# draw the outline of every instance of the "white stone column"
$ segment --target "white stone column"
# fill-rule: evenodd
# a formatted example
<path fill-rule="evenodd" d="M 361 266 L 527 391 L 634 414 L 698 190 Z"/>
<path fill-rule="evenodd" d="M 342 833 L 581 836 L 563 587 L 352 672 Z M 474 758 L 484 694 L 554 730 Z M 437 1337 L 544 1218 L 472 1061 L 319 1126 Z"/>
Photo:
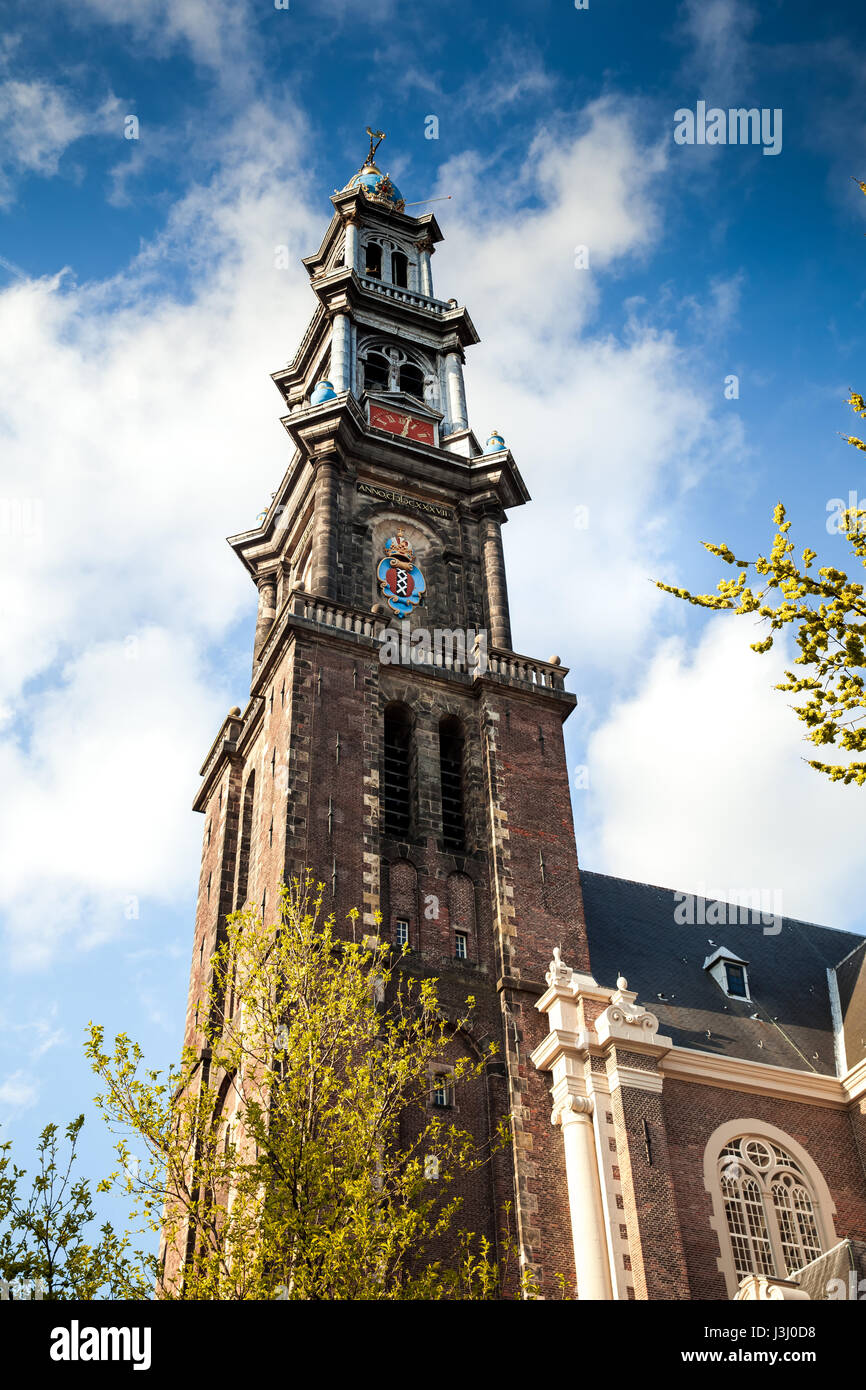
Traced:
<path fill-rule="evenodd" d="M 345 225 L 344 263 L 346 267 L 360 273 L 358 260 L 359 254 L 359 230 L 357 222 L 349 219 Z"/>
<path fill-rule="evenodd" d="M 351 323 L 346 313 L 336 313 L 332 321 L 331 346 L 330 379 L 335 391 L 339 394 L 351 389 Z"/>
<path fill-rule="evenodd" d="M 552 1074 L 552 1122 L 562 1128 L 568 1199 L 578 1299 L 609 1300 L 613 1299 L 611 1272 L 593 1116 L 593 1100 L 586 1092 L 586 1074 L 589 1056 L 589 1035 L 577 1003 L 583 991 L 597 995 L 600 989 L 594 979 L 565 967 L 557 946 L 545 978 L 549 987 L 535 1007 L 548 1018 L 549 1032 L 529 1058 L 539 1070 Z"/>
<path fill-rule="evenodd" d="M 468 428 L 468 420 L 461 360 L 459 352 L 449 352 L 446 357 L 446 376 L 448 391 L 449 416 L 450 432 Z"/>
<path fill-rule="evenodd" d="M 578 1296 L 580 1300 L 610 1300 L 612 1296 L 606 1234 L 596 1153 L 591 1100 L 586 1097 L 569 1096 L 553 1119 L 562 1127 Z"/>

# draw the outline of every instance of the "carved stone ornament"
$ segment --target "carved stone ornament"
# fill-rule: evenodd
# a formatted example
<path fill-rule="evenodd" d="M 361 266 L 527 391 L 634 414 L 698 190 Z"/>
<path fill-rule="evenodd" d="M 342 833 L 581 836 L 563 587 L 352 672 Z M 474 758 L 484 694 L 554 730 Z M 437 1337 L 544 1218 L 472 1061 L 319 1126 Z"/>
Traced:
<path fill-rule="evenodd" d="M 562 959 L 560 946 L 554 946 L 553 951 L 553 956 L 545 976 L 546 981 L 549 986 L 558 985 L 570 985 L 573 973 L 571 968 L 565 965 Z"/>

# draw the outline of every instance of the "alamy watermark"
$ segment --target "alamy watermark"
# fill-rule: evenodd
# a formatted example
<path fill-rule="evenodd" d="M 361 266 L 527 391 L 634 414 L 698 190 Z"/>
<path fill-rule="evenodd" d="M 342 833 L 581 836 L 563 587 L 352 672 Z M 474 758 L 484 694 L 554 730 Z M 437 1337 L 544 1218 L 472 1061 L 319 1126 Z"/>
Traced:
<path fill-rule="evenodd" d="M 675 891 L 674 921 L 681 925 L 721 926 L 726 925 L 761 925 L 764 935 L 777 935 L 781 930 L 783 918 L 782 889 L 733 889 L 722 898 L 707 893 L 693 894 Z"/>
<path fill-rule="evenodd" d="M 674 114 L 674 142 L 680 145 L 749 145 L 763 145 L 763 155 L 778 155 L 782 149 L 782 108 L 727 108 L 707 107 L 706 101 L 698 100 L 694 111 L 688 108 L 680 108 Z"/>
<path fill-rule="evenodd" d="M 41 542 L 44 538 L 44 505 L 42 500 L 36 498 L 0 497 L 0 538 L 19 538 L 25 541 L 34 541 Z"/>
<path fill-rule="evenodd" d="M 428 629 L 417 626 L 413 631 L 409 619 L 403 619 L 398 627 L 386 627 L 379 635 L 380 649 L 379 660 L 382 665 L 431 665 L 448 668 L 471 668 L 474 674 L 484 674 L 488 668 L 487 630 L 463 629 Z"/>
<path fill-rule="evenodd" d="M 866 530 L 866 506 L 863 499 L 859 499 L 855 490 L 849 490 L 847 503 L 843 498 L 830 498 L 826 505 L 827 516 L 826 529 L 828 534 L 863 534 Z"/>
<path fill-rule="evenodd" d="M 45 1282 L 38 1277 L 34 1280 L 21 1278 L 11 1281 L 0 1277 L 0 1301 L 43 1301 L 45 1290 Z"/>

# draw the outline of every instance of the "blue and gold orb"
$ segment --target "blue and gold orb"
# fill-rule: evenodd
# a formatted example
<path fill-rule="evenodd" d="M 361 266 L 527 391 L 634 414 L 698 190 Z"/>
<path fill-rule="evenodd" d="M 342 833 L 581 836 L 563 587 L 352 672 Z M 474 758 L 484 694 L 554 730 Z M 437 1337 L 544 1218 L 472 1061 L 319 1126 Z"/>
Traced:
<path fill-rule="evenodd" d="M 336 393 L 331 382 L 326 380 L 322 380 L 317 383 L 315 388 L 311 395 L 310 400 L 311 405 L 316 405 L 332 399 L 336 399 Z"/>
<path fill-rule="evenodd" d="M 361 188 L 366 195 L 376 200 L 388 203 L 400 212 L 403 208 L 404 202 L 401 192 L 393 183 L 388 175 L 381 172 L 375 164 L 367 163 L 349 182 L 346 189 Z"/>

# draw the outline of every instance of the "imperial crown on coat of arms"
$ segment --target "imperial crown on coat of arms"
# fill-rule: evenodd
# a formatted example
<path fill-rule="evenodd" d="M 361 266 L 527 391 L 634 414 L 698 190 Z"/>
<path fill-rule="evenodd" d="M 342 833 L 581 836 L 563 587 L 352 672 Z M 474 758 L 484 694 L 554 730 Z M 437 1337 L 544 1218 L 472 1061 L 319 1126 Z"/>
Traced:
<path fill-rule="evenodd" d="M 426 581 L 416 561 L 412 547 L 406 537 L 399 533 L 385 541 L 385 556 L 378 564 L 377 575 L 380 591 L 391 609 L 402 618 L 407 616 L 421 600 L 426 590 Z"/>

